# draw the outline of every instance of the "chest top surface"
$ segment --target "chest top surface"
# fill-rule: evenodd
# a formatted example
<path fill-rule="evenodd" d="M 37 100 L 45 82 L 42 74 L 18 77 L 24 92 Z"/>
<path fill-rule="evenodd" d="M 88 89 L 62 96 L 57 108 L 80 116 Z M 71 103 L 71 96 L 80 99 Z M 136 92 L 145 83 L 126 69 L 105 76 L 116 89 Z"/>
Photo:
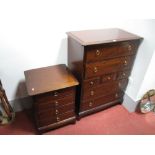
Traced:
<path fill-rule="evenodd" d="M 136 35 L 120 29 L 114 28 L 112 29 L 107 29 L 93 30 L 89 30 L 77 31 L 67 32 L 67 35 L 73 38 L 77 41 L 82 45 L 84 46 L 96 44 L 109 43 L 113 42 L 129 40 L 142 39 L 141 37 Z"/>
<path fill-rule="evenodd" d="M 39 94 L 44 93 L 51 91 L 52 91 L 65 88 L 74 86 L 78 85 L 78 82 L 68 69 L 65 64 L 60 64 L 62 65 L 58 65 L 46 67 L 29 70 L 28 70 L 24 72 L 25 76 L 27 89 L 30 96 Z"/>

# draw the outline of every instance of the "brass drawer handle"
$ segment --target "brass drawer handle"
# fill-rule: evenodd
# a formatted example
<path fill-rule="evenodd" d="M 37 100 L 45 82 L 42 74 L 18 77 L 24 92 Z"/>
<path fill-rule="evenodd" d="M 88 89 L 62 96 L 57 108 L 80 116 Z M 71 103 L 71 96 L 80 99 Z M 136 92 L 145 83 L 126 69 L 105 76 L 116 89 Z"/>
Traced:
<path fill-rule="evenodd" d="M 118 98 L 118 94 L 116 92 L 115 97 Z"/>
<path fill-rule="evenodd" d="M 121 83 L 119 81 L 118 86 L 121 87 Z"/>
<path fill-rule="evenodd" d="M 125 72 L 124 74 L 123 72 L 123 76 L 126 76 Z"/>
<path fill-rule="evenodd" d="M 94 104 L 92 102 L 89 102 L 89 107 L 90 107 Z"/>
<path fill-rule="evenodd" d="M 124 62 L 124 65 L 127 65 L 128 63 L 126 59 Z"/>
<path fill-rule="evenodd" d="M 96 54 L 98 57 L 101 53 L 99 50 L 96 50 Z"/>
<path fill-rule="evenodd" d="M 57 114 L 60 112 L 56 109 L 55 112 Z"/>
<path fill-rule="evenodd" d="M 90 85 L 94 85 L 94 82 L 92 81 L 91 80 Z"/>
<path fill-rule="evenodd" d="M 60 118 L 58 117 L 56 118 L 59 123 L 60 119 Z"/>
<path fill-rule="evenodd" d="M 94 73 L 98 72 L 98 68 L 96 67 L 94 67 Z"/>
<path fill-rule="evenodd" d="M 106 78 L 109 80 L 111 80 L 111 77 L 109 76 Z"/>
<path fill-rule="evenodd" d="M 55 106 L 58 106 L 58 101 L 55 101 Z"/>
<path fill-rule="evenodd" d="M 130 45 L 128 45 L 128 50 L 131 51 L 132 50 L 132 46 Z"/>
<path fill-rule="evenodd" d="M 94 91 L 91 91 L 90 94 L 92 97 L 94 95 Z"/>
<path fill-rule="evenodd" d="M 55 97 L 58 96 L 58 92 L 54 92 L 54 95 Z"/>

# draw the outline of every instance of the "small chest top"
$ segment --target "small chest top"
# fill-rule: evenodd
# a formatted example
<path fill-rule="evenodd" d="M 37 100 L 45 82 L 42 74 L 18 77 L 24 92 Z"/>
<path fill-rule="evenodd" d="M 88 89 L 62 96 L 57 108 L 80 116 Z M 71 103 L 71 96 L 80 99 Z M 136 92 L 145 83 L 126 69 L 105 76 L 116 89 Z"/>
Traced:
<path fill-rule="evenodd" d="M 51 91 L 52 91 L 65 88 L 74 86 L 78 85 L 78 82 L 75 77 L 74 77 L 66 66 L 67 65 L 62 64 L 60 65 L 58 65 L 46 67 L 36 69 L 28 70 L 24 72 L 25 76 L 27 89 L 30 96 L 39 94 L 44 93 Z"/>
<path fill-rule="evenodd" d="M 109 43 L 113 42 L 122 41 L 131 40 L 142 39 L 142 38 L 136 35 L 120 29 L 115 28 L 113 29 L 108 29 L 92 30 L 75 31 L 70 32 L 66 33 L 69 34 L 67 35 L 73 38 L 77 41 L 82 45 L 84 46 L 98 44 Z"/>

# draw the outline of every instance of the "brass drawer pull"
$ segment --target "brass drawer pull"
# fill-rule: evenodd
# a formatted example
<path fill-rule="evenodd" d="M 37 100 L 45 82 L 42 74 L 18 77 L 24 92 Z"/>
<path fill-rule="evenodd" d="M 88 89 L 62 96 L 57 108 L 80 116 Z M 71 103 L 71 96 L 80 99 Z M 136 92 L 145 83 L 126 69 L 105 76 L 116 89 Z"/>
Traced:
<path fill-rule="evenodd" d="M 54 92 L 54 95 L 55 97 L 58 96 L 58 92 Z"/>
<path fill-rule="evenodd" d="M 89 107 L 90 107 L 94 104 L 92 102 L 89 102 Z"/>
<path fill-rule="evenodd" d="M 98 72 L 98 68 L 96 67 L 94 67 L 94 73 Z"/>
<path fill-rule="evenodd" d="M 124 65 L 127 65 L 128 63 L 126 59 L 124 62 Z"/>
<path fill-rule="evenodd" d="M 123 72 L 123 76 L 126 76 L 125 72 L 124 74 Z"/>
<path fill-rule="evenodd" d="M 58 106 L 58 101 L 55 101 L 55 106 Z"/>
<path fill-rule="evenodd" d="M 109 76 L 106 78 L 109 80 L 111 80 L 111 77 Z"/>
<path fill-rule="evenodd" d="M 116 92 L 115 97 L 118 98 L 118 94 Z"/>
<path fill-rule="evenodd" d="M 59 123 L 60 119 L 60 118 L 58 117 L 56 118 Z"/>
<path fill-rule="evenodd" d="M 57 114 L 60 112 L 56 109 L 55 112 Z"/>
<path fill-rule="evenodd" d="M 91 91 L 90 94 L 92 97 L 94 95 L 94 91 Z"/>
<path fill-rule="evenodd" d="M 99 50 L 96 50 L 96 54 L 98 57 L 101 53 Z"/>
<path fill-rule="evenodd" d="M 92 81 L 91 80 L 90 85 L 94 85 L 94 82 Z"/>
<path fill-rule="evenodd" d="M 128 50 L 131 51 L 132 50 L 132 46 L 130 45 L 128 45 Z"/>
<path fill-rule="evenodd" d="M 121 83 L 119 81 L 118 86 L 121 87 Z"/>

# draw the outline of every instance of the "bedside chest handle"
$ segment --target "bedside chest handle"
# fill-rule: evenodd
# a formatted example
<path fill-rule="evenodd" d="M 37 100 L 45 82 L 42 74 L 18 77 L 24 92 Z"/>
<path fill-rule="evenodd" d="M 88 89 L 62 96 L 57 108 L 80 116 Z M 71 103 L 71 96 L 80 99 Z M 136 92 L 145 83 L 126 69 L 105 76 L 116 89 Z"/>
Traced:
<path fill-rule="evenodd" d="M 92 90 L 90 93 L 91 97 L 92 96 L 94 95 L 94 91 Z"/>
<path fill-rule="evenodd" d="M 89 102 L 89 107 L 90 107 L 94 104 L 92 102 Z"/>
<path fill-rule="evenodd" d="M 98 68 L 96 67 L 94 67 L 94 73 L 98 72 Z"/>
<path fill-rule="evenodd" d="M 54 95 L 55 97 L 58 96 L 58 92 L 54 92 Z"/>
<path fill-rule="evenodd" d="M 101 54 L 100 50 L 96 50 L 96 56 L 99 56 Z"/>

